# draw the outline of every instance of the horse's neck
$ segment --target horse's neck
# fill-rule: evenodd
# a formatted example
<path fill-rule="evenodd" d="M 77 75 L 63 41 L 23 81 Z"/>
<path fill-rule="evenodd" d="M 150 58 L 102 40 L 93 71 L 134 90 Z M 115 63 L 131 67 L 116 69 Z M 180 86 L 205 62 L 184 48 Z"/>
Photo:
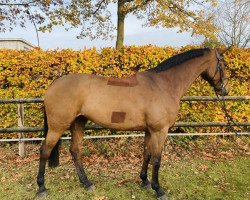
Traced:
<path fill-rule="evenodd" d="M 177 99 L 181 99 L 181 98 L 187 91 L 190 87 L 191 85 L 201 73 L 205 71 L 206 67 L 204 63 L 208 62 L 203 59 L 199 58 L 196 58 L 195 61 L 188 61 L 170 69 L 162 72 L 160 72 L 160 75 L 165 78 L 165 79 L 168 83 L 166 84 L 171 84 L 171 91 Z"/>

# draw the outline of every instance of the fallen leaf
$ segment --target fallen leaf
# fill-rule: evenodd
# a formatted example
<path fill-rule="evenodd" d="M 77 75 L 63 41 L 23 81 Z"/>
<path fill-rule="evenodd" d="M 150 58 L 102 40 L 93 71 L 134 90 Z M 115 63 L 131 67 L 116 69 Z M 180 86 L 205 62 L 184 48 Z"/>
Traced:
<path fill-rule="evenodd" d="M 204 164 L 199 166 L 199 170 L 205 172 L 207 171 L 209 167 L 206 165 Z"/>
<path fill-rule="evenodd" d="M 108 198 L 104 196 L 98 196 L 100 197 L 95 197 L 95 200 L 108 200 Z"/>

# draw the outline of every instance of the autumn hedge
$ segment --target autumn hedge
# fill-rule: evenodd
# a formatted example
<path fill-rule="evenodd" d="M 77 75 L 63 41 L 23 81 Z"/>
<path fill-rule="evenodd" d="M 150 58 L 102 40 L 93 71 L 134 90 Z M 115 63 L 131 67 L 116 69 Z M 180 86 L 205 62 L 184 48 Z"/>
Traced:
<path fill-rule="evenodd" d="M 167 47 L 145 46 L 141 47 L 131 46 L 124 48 L 119 52 L 112 48 L 104 48 L 100 50 L 94 49 L 85 49 L 81 51 L 75 51 L 68 49 L 63 50 L 45 51 L 38 49 L 30 51 L 0 50 L 0 98 L 24 98 L 43 97 L 46 90 L 53 80 L 61 76 L 71 73 L 84 73 L 120 77 L 127 76 L 136 72 L 152 68 L 165 59 L 170 57 L 175 54 L 191 49 L 196 47 L 188 46 L 178 49 Z M 230 77 L 229 81 L 232 88 L 229 95 L 249 95 L 250 59 L 250 49 L 242 49 L 234 48 L 225 55 L 225 59 L 228 63 L 227 71 Z M 180 112 L 178 119 L 180 121 L 190 121 L 194 122 L 205 121 L 226 121 L 223 113 L 218 103 L 194 103 L 182 102 Z M 25 126 L 42 126 L 42 120 L 43 110 L 42 105 L 27 104 L 25 107 Z M 250 110 L 248 102 L 228 102 L 227 106 L 235 120 L 241 122 L 250 121 Z M 17 113 L 16 105 L 0 105 L 0 127 L 11 127 L 17 125 Z M 214 96 L 213 89 L 204 81 L 199 78 L 192 86 L 186 95 L 201 96 Z M 183 128 L 182 131 L 222 131 L 217 128 L 200 128 L 195 130 L 194 128 Z M 12 137 L 15 135 L 4 135 L 4 137 Z"/>

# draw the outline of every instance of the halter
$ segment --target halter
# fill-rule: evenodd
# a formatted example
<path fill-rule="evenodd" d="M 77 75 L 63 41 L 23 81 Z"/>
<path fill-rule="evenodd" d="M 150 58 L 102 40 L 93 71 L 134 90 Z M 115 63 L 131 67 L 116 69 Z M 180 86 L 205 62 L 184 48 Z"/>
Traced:
<path fill-rule="evenodd" d="M 215 49 L 216 57 L 218 61 L 217 64 L 216 70 L 214 75 L 212 79 L 213 83 L 213 86 L 215 90 L 219 91 L 220 90 L 222 91 L 227 88 L 226 87 L 228 84 L 228 80 L 224 85 L 224 81 L 229 79 L 223 76 L 223 70 L 222 66 L 223 62 L 223 57 L 218 53 L 217 49 Z M 218 72 L 220 73 L 220 75 L 219 82 L 218 80 L 216 84 L 214 79 Z M 217 85 L 220 84 L 220 85 L 218 88 Z M 222 96 L 224 96 L 223 93 Z"/>
<path fill-rule="evenodd" d="M 229 78 L 223 77 L 223 71 L 222 66 L 223 62 L 223 58 L 218 52 L 216 48 L 215 50 L 216 56 L 218 61 L 216 71 L 212 79 L 214 83 L 215 81 L 214 78 L 218 72 L 220 73 L 220 77 L 219 81 L 215 84 L 215 82 L 214 84 L 214 89 L 218 91 L 221 90 L 222 92 L 222 101 L 220 101 L 220 99 L 218 95 L 215 90 L 216 95 L 219 100 L 220 104 L 221 102 L 221 107 L 224 112 L 228 122 L 227 122 L 231 131 L 238 135 L 237 130 L 236 132 L 234 128 L 231 124 L 236 125 L 236 124 L 232 117 L 228 112 L 227 110 L 225 101 L 223 91 L 226 87 L 228 85 L 228 81 L 224 85 L 224 80 L 229 80 L 227 79 Z M 218 83 L 220 83 L 220 87 L 219 88 L 217 87 Z"/>

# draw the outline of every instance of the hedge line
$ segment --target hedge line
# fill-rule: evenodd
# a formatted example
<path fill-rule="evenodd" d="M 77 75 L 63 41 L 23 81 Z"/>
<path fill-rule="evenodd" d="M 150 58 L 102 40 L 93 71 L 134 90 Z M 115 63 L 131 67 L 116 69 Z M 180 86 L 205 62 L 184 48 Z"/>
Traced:
<path fill-rule="evenodd" d="M 81 51 L 75 51 L 68 49 L 62 50 L 44 51 L 40 49 L 36 49 L 32 51 L 0 50 L 0 98 L 22 98 L 43 97 L 46 90 L 53 80 L 63 75 L 71 73 L 85 73 L 119 77 L 127 76 L 136 72 L 152 68 L 165 59 L 170 57 L 175 54 L 197 47 L 187 46 L 180 49 L 169 47 L 144 46 L 142 47 L 130 46 L 124 48 L 119 52 L 112 48 L 104 48 L 100 50 L 94 49 L 85 49 Z M 225 59 L 228 63 L 227 71 L 230 78 L 229 81 L 232 88 L 229 95 L 249 95 L 250 59 L 250 49 L 241 49 L 235 48 L 225 54 Z M 223 113 L 218 103 L 189 103 L 185 102 L 181 104 L 181 109 L 178 118 L 179 121 L 191 121 L 195 122 L 204 121 L 226 121 Z M 227 106 L 235 120 L 241 122 L 250 121 L 250 109 L 247 102 L 229 102 Z M 16 126 L 17 122 L 16 105 L 0 105 L 0 127 L 9 127 Z M 41 116 L 43 116 L 42 105 L 26 105 L 25 120 L 25 126 L 41 126 L 43 120 Z M 213 89 L 204 81 L 199 78 L 192 86 L 186 95 L 198 95 L 205 96 L 214 95 Z M 183 131 L 218 131 L 218 128 L 201 128 L 194 130 L 194 128 L 183 128 Z M 12 137 L 12 135 L 5 136 L 3 137 Z"/>

